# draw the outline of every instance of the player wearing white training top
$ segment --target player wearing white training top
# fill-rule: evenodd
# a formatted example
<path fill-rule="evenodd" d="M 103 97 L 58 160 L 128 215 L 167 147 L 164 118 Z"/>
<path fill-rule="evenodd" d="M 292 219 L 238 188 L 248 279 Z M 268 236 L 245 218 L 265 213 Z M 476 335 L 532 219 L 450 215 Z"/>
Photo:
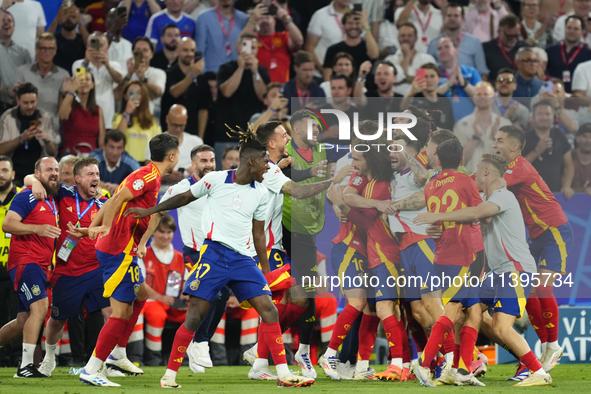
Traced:
<path fill-rule="evenodd" d="M 414 221 L 417 224 L 430 224 L 443 221 L 458 222 L 466 222 L 481 220 L 481 225 L 485 250 L 491 270 L 482 280 L 477 298 L 468 299 L 466 308 L 480 302 L 484 310 L 493 307 L 493 331 L 505 342 L 533 374 L 514 386 L 536 386 L 551 385 L 552 381 L 550 375 L 543 370 L 542 366 L 525 340 L 512 328 L 516 318 L 523 314 L 532 283 L 536 279 L 532 273 L 537 272 L 536 265 L 527 245 L 523 218 L 516 196 L 504 187 L 502 177 L 508 167 L 507 161 L 501 155 L 485 153 L 478 165 L 475 175 L 477 187 L 486 194 L 486 200 L 477 206 L 446 213 L 425 213 L 418 215 Z"/>
<path fill-rule="evenodd" d="M 225 311 L 225 306 L 230 294 L 229 289 L 225 286 L 211 304 L 210 309 L 195 334 L 194 339 L 187 351 L 189 358 L 189 366 L 194 373 L 204 373 L 206 368 L 211 368 L 213 364 L 210 356 L 209 343 Z M 183 244 L 183 255 L 185 263 L 192 265 L 196 264 L 199 259 L 199 252 L 205 238 L 205 233 L 201 227 L 203 209 L 208 196 L 204 196 L 177 210 L 179 227 Z M 170 187 L 159 202 L 163 202 L 179 194 L 187 191 L 207 174 L 216 170 L 214 149 L 210 145 L 201 144 L 192 149 L 190 155 L 193 175 Z"/>
<path fill-rule="evenodd" d="M 268 121 L 257 128 L 257 139 L 267 150 L 269 154 L 269 170 L 265 174 L 262 184 L 269 189 L 269 201 L 265 225 L 265 229 L 267 245 L 267 254 L 271 271 L 278 269 L 286 264 L 291 264 L 291 260 L 285 252 L 282 241 L 283 237 L 282 224 L 284 194 L 290 195 L 296 198 L 308 198 L 324 191 L 336 180 L 337 181 L 347 174 L 347 170 L 338 173 L 335 178 L 320 182 L 301 185 L 291 181 L 282 171 L 278 164 L 283 160 L 289 160 L 286 145 L 290 138 L 280 121 Z M 268 354 L 265 347 L 261 348 L 258 343 L 250 349 L 244 353 L 244 358 L 253 366 L 248 375 L 252 380 L 275 380 L 276 376 L 271 372 L 268 366 Z M 278 307 L 280 311 L 286 311 L 279 316 L 282 330 L 290 327 L 307 308 L 308 301 L 306 297 L 297 297 L 298 291 L 292 293 L 291 288 Z M 263 334 L 259 332 L 260 338 Z"/>
<path fill-rule="evenodd" d="M 229 285 L 240 302 L 248 300 L 262 318 L 262 330 L 277 369 L 278 383 L 285 386 L 308 386 L 314 383 L 313 379 L 293 375 L 289 370 L 286 362 L 277 309 L 273 304 L 269 287 L 264 275 L 270 272 L 266 253 L 264 225 L 269 199 L 268 189 L 261 184 L 268 169 L 268 155 L 264 146 L 254 139 L 252 132 L 233 132 L 240 137 L 240 167 L 236 170 L 213 172 L 206 175 L 188 191 L 146 210 L 133 208 L 125 212 L 139 218 L 186 205 L 198 198 L 208 195 L 202 218 L 202 228 L 207 236 L 200 252 L 200 260 L 190 274 L 184 293 L 191 297 L 185 322 L 176 333 L 167 369 L 160 382 L 161 387 L 171 388 L 179 387 L 175 380 L 186 351 L 201 320 L 205 315 L 213 298 L 224 286 Z M 262 269 L 258 268 L 253 258 L 257 254 Z"/>

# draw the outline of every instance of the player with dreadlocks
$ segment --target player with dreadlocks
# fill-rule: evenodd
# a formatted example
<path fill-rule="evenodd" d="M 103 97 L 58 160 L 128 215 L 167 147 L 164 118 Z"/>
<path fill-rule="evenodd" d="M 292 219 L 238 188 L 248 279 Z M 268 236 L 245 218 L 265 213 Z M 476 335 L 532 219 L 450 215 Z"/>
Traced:
<path fill-rule="evenodd" d="M 240 153 L 239 169 L 208 173 L 188 191 L 148 209 L 130 209 L 124 214 L 140 218 L 186 205 L 200 197 L 208 196 L 203 213 L 202 228 L 207 236 L 200 251 L 200 259 L 190 273 L 184 292 L 190 296 L 189 307 L 184 324 L 177 331 L 166 371 L 160 382 L 160 386 L 166 388 L 180 388 L 175 379 L 186 351 L 201 320 L 207 312 L 211 301 L 224 286 L 228 285 L 240 302 L 247 300 L 261 316 L 262 331 L 276 366 L 279 384 L 285 386 L 310 386 L 315 380 L 291 374 L 287 365 L 277 309 L 273 304 L 269 287 L 264 275 L 270 272 L 266 250 L 265 221 L 269 199 L 268 189 L 262 185 L 264 175 L 269 169 L 269 157 L 265 148 L 250 130 L 230 130 L 229 136 L 239 139 Z M 261 269 L 259 269 L 253 259 L 257 255 Z"/>

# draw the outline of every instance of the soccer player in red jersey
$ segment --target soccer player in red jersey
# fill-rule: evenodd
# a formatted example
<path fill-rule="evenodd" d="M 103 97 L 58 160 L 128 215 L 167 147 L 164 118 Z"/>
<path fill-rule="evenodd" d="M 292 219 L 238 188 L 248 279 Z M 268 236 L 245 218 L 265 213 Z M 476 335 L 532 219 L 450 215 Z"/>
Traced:
<path fill-rule="evenodd" d="M 378 279 L 379 283 L 377 289 L 366 289 L 376 301 L 370 305 L 370 312 L 363 314 L 359 332 L 360 343 L 358 360 L 353 379 L 376 379 L 374 370 L 368 366 L 371 349 L 375 341 L 375 333 L 380 320 L 383 322 L 393 359 L 399 359 L 402 368 L 404 336 L 399 309 L 396 305 L 399 296 L 396 286 L 386 283 L 388 277 L 398 278 L 400 256 L 397 243 L 390 231 L 387 224 L 376 209 L 370 208 L 367 200 L 389 200 L 391 195 L 390 182 L 392 171 L 390 164 L 389 152 L 385 149 L 379 150 L 374 148 L 366 152 L 351 152 L 353 165 L 357 172 L 353 174 L 349 183 L 343 193 L 343 201 L 338 200 L 334 201 L 356 227 L 360 234 L 367 234 L 367 272 Z M 358 309 L 348 316 L 349 321 L 341 321 L 336 324 L 330 344 L 320 363 L 327 375 L 334 375 L 336 371 L 336 350 L 339 344 L 339 334 L 346 334 L 346 327 L 351 325 L 367 304 L 367 294 L 361 294 L 356 302 Z M 329 196 L 338 198 L 333 188 Z M 354 145 L 360 142 L 355 140 Z"/>
<path fill-rule="evenodd" d="M 21 378 L 35 378 L 46 377 L 34 367 L 33 359 L 37 342 L 48 308 L 46 288 L 48 268 L 51 264 L 55 248 L 55 240 L 61 233 L 58 224 L 58 207 L 54 198 L 59 191 L 58 176 L 59 171 L 58 162 L 53 158 L 46 157 L 38 160 L 35 165 L 35 177 L 42 183 L 48 197 L 42 201 L 35 200 L 31 188 L 26 188 L 14 197 L 2 226 L 3 232 L 12 234 L 10 249 L 7 264 L 8 270 L 19 298 L 17 319 L 5 324 L 0 331 L 0 346 L 4 346 L 23 335 L 23 348 L 21 365 L 14 377 Z"/>
<path fill-rule="evenodd" d="M 470 266 L 474 260 L 474 255 L 471 236 L 471 223 L 442 222 L 443 229 L 441 237 L 435 242 L 435 269 L 443 287 L 444 314 L 435 323 L 422 356 L 412 367 L 413 373 L 424 386 L 433 387 L 430 374 L 430 365 L 448 334 L 454 329 L 454 325 L 460 318 L 464 304 L 469 296 L 470 288 L 466 282 L 470 275 Z M 462 145 L 456 140 L 449 140 L 439 145 L 436 151 L 442 171 L 425 186 L 425 197 L 429 212 L 446 212 L 479 205 L 482 201 L 474 181 L 467 175 L 458 171 L 464 156 Z M 466 322 L 460 334 L 460 354 L 458 372 L 455 378 L 456 385 L 473 385 L 484 386 L 470 373 L 470 367 L 473 357 L 473 352 L 481 319 L 481 309 L 477 304 L 466 310 Z"/>
<path fill-rule="evenodd" d="M 540 285 L 531 293 L 526 306 L 531 321 L 542 343 L 543 352 L 540 360 L 546 373 L 552 370 L 562 355 L 562 349 L 558 343 L 559 311 L 553 291 L 554 282 L 558 274 L 566 274 L 566 259 L 573 240 L 572 228 L 564 212 L 547 185 L 535 169 L 520 153 L 525 145 L 525 135 L 523 131 L 513 126 L 505 126 L 500 128 L 495 137 L 493 148 L 509 162 L 509 168 L 504 176 L 509 190 L 514 193 L 519 202 L 526 226 L 529 232 L 529 242 L 530 250 L 536 262 L 541 278 L 552 278 L 548 280 L 542 280 Z"/>
<path fill-rule="evenodd" d="M 105 318 L 110 316 L 109 302 L 103 295 L 102 271 L 94 251 L 96 242 L 86 237 L 79 239 L 68 235 L 68 226 L 89 227 L 91 223 L 107 199 L 100 194 L 100 179 L 97 159 L 91 158 L 83 158 L 76 161 L 73 168 L 75 185 L 68 187 L 62 183 L 56 198 L 60 214 L 59 221 L 61 232 L 57 242 L 58 248 L 56 263 L 51 280 L 52 298 L 51 315 L 47 323 L 46 338 L 46 353 L 38 371 L 49 377 L 56 367 L 55 352 L 58 341 L 62 336 L 64 325 L 68 319 L 78 316 L 81 304 L 86 300 L 86 310 L 90 313 L 102 310 Z M 32 186 L 33 194 L 45 192 L 45 188 L 32 174 L 24 179 L 26 186 Z M 46 195 L 42 195 L 41 200 L 45 199 Z"/>
<path fill-rule="evenodd" d="M 156 205 L 162 176 L 172 172 L 178 161 L 179 149 L 179 140 L 170 134 L 159 134 L 149 141 L 152 162 L 129 175 L 120 185 L 115 195 L 104 205 L 88 230 L 88 234 L 91 239 L 98 239 L 96 243 L 96 253 L 103 272 L 104 288 L 104 297 L 110 298 L 112 314 L 102 329 L 92 356 L 80 374 L 80 380 L 90 385 L 101 386 L 119 386 L 106 378 L 99 370 L 103 363 L 108 367 L 136 373 L 144 373 L 128 360 L 115 351 L 109 356 L 114 347 L 125 348 L 148 295 L 147 286 L 137 263 L 138 254 L 144 258 L 145 250 L 137 251 L 149 227 L 153 233 L 161 218 L 158 214 L 149 219 L 134 219 L 129 216 L 124 216 L 122 212 L 131 207 L 149 208 Z"/>

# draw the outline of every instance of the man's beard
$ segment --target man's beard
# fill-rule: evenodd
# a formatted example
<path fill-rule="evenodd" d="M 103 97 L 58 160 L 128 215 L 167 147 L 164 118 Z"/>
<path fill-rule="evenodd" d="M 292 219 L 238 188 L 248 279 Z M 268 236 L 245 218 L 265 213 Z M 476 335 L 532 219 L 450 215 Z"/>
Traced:
<path fill-rule="evenodd" d="M 199 170 L 197 171 L 197 175 L 198 175 L 201 180 L 207 173 L 212 172 L 213 172 L 213 169 L 209 168 L 204 168 L 203 170 Z M 207 172 L 205 171 L 208 170 Z"/>
<path fill-rule="evenodd" d="M 10 180 L 6 180 L 4 184 L 0 184 L 0 192 L 3 192 L 10 188 L 12 188 L 12 181 Z"/>
<path fill-rule="evenodd" d="M 164 48 L 170 51 L 175 51 L 177 49 L 177 45 L 173 46 L 169 44 L 163 44 Z"/>
<path fill-rule="evenodd" d="M 40 181 L 44 187 L 48 195 L 55 196 L 59 195 L 58 194 L 60 185 L 56 181 L 56 185 L 53 187 L 49 185 L 49 182 L 46 182 L 42 180 L 40 180 Z"/>
<path fill-rule="evenodd" d="M 71 31 L 75 29 L 77 25 L 72 22 L 73 21 L 67 20 L 61 25 L 64 30 Z"/>

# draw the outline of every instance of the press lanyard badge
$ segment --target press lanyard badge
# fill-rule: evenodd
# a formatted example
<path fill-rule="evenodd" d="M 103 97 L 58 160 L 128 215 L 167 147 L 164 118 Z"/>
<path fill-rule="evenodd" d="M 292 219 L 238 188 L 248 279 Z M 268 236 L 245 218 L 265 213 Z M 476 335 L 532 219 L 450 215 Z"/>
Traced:
<path fill-rule="evenodd" d="M 58 258 L 62 259 L 65 262 L 67 262 L 72 252 L 76 246 L 79 241 L 68 236 L 64 241 L 58 253 Z M 78 220 L 75 227 L 80 227 L 80 221 L 84 216 L 95 204 L 95 200 L 93 199 L 92 203 L 88 204 L 87 208 L 80 214 L 80 205 L 79 200 L 78 193 L 77 190 L 75 194 L 76 200 L 76 207 Z"/>
<path fill-rule="evenodd" d="M 77 244 L 76 240 L 69 237 L 67 237 L 61 247 L 58 253 L 58 258 L 59 258 L 65 262 L 67 262 L 72 252 Z"/>

